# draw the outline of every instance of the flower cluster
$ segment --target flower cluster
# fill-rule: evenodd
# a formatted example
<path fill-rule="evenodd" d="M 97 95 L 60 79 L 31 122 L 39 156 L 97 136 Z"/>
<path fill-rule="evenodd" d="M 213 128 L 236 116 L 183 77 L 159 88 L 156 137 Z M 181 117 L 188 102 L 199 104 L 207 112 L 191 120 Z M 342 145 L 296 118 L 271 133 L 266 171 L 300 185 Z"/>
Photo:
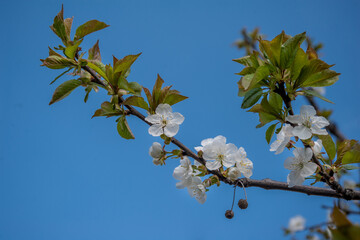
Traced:
<path fill-rule="evenodd" d="M 293 217 L 289 220 L 288 229 L 288 231 L 293 234 L 293 233 L 304 230 L 305 228 L 305 224 L 306 220 L 302 216 L 298 215 Z"/>
<path fill-rule="evenodd" d="M 270 146 L 270 151 L 274 151 L 276 155 L 282 153 L 286 147 L 291 148 L 295 142 L 291 141 L 292 136 L 304 140 L 311 139 L 313 135 L 328 135 L 327 131 L 323 128 L 329 125 L 328 119 L 320 116 L 316 116 L 316 110 L 310 105 L 301 106 L 300 115 L 289 115 L 285 120 L 289 123 L 285 123 L 277 135 L 277 139 Z M 322 142 L 319 138 L 317 141 L 313 142 L 313 148 L 297 148 L 293 151 L 294 157 L 290 157 L 285 160 L 284 165 L 285 168 L 291 170 L 291 171 L 287 177 L 287 181 L 290 188 L 296 185 L 302 185 L 306 177 L 310 176 L 315 173 L 317 169 L 317 165 L 311 161 L 314 154 L 317 157 L 321 157 L 321 151 L 323 147 Z"/>
<path fill-rule="evenodd" d="M 206 168 L 210 170 L 217 170 L 222 167 L 225 167 L 229 169 L 228 175 L 231 180 L 235 180 L 241 176 L 241 174 L 248 178 L 252 175 L 253 163 L 247 157 L 245 150 L 241 147 L 238 149 L 234 144 L 230 143 L 226 143 L 226 138 L 220 135 L 214 138 L 210 138 L 206 139 L 201 142 L 201 146 L 195 148 L 198 152 L 201 151 L 203 157 L 206 162 Z"/>

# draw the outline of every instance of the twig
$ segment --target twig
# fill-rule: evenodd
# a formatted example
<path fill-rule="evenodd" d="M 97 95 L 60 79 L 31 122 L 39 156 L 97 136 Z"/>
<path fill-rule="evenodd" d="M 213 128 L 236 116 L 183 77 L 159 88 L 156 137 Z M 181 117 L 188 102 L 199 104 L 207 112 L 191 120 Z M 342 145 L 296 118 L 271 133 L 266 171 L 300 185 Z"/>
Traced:
<path fill-rule="evenodd" d="M 212 174 L 218 176 L 219 180 L 230 185 L 234 185 L 248 187 L 258 187 L 263 188 L 268 190 L 273 189 L 304 193 L 308 195 L 313 195 L 330 197 L 347 199 L 348 200 L 353 199 L 360 200 L 360 191 L 351 191 L 351 194 L 347 194 L 345 195 L 336 191 L 330 189 L 322 188 L 307 186 L 296 186 L 289 188 L 287 183 L 275 181 L 270 179 L 258 180 L 243 178 L 233 181 L 226 178 L 218 171 L 208 170 L 208 172 Z M 171 142 L 183 150 L 187 156 L 191 157 L 195 160 L 204 165 L 205 165 L 205 160 L 193 152 L 177 139 L 172 138 Z M 129 105 L 125 105 L 131 114 L 137 117 L 150 126 L 153 124 L 145 120 L 145 116 L 133 107 Z M 92 69 L 86 68 L 82 68 L 87 71 L 94 77 L 97 82 L 102 82 L 95 73 Z M 119 96 L 119 103 L 123 102 L 123 98 Z"/>

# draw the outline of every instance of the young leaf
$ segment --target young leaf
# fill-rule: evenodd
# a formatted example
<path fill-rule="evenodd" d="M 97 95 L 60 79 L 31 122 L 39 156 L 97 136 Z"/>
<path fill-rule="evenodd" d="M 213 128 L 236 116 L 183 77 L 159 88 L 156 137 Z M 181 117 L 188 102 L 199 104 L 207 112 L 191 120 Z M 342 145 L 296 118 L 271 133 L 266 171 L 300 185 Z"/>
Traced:
<path fill-rule="evenodd" d="M 51 69 L 61 69 L 72 66 L 76 66 L 76 62 L 74 60 L 65 58 L 61 56 L 53 55 L 52 55 L 43 60 L 44 59 L 39 59 L 41 60 L 43 64 L 40 66 L 45 66 Z"/>
<path fill-rule="evenodd" d="M 251 89 L 256 86 L 259 82 L 267 77 L 270 73 L 268 66 L 264 65 L 262 66 L 260 66 L 257 68 L 253 78 L 252 79 L 249 85 L 245 90 L 250 89 Z"/>
<path fill-rule="evenodd" d="M 332 139 L 330 135 L 317 135 L 318 138 L 321 139 L 323 145 L 330 160 L 333 160 L 335 158 L 336 152 L 336 148 L 335 144 Z"/>
<path fill-rule="evenodd" d="M 126 139 L 135 139 L 135 138 L 129 126 L 125 117 L 125 115 L 123 115 L 118 119 L 117 128 L 118 132 L 120 136 Z"/>
<path fill-rule="evenodd" d="M 340 142 L 337 148 L 337 159 L 335 163 L 335 166 L 340 166 L 342 163 L 344 157 L 346 153 L 350 151 L 354 146 L 354 145 L 358 144 L 358 141 L 354 140 L 347 140 Z"/>
<path fill-rule="evenodd" d="M 146 110 L 150 109 L 149 108 L 148 104 L 146 103 L 142 97 L 136 96 L 131 96 L 129 97 L 125 100 L 123 104 L 126 105 L 130 105 L 142 108 Z"/>
<path fill-rule="evenodd" d="M 92 48 L 89 49 L 88 54 L 89 55 L 88 59 L 91 60 L 96 60 L 101 62 L 101 56 L 99 46 L 99 40 L 97 40 L 97 41 Z"/>
<path fill-rule="evenodd" d="M 49 104 L 50 105 L 63 99 L 71 93 L 71 92 L 82 84 L 82 81 L 73 79 L 65 82 L 58 86 L 54 92 L 53 96 Z"/>
<path fill-rule="evenodd" d="M 342 161 L 343 164 L 349 164 L 356 163 L 360 163 L 360 145 L 357 141 L 356 145 L 355 143 L 350 150 L 344 154 Z"/>
<path fill-rule="evenodd" d="M 274 66 L 280 67 L 280 58 L 281 46 L 283 42 L 283 38 L 285 34 L 284 31 L 282 33 L 275 37 L 272 41 L 260 40 L 259 42 L 260 50 L 261 48 L 263 52 L 265 52 L 268 58 Z"/>
<path fill-rule="evenodd" d="M 262 89 L 260 88 L 255 88 L 250 90 L 246 93 L 242 103 L 241 108 L 245 109 L 250 107 L 257 103 L 260 98 L 261 98 L 262 94 Z"/>
<path fill-rule="evenodd" d="M 271 140 L 275 130 L 277 123 L 276 123 L 274 124 L 273 124 L 270 126 L 269 127 L 266 131 L 266 140 L 268 144 L 269 144 Z"/>
<path fill-rule="evenodd" d="M 163 102 L 164 103 L 166 103 L 170 105 L 173 105 L 188 98 L 188 97 L 181 95 L 177 93 L 168 93 Z"/>
<path fill-rule="evenodd" d="M 269 103 L 277 112 L 281 112 L 282 108 L 283 101 L 281 96 L 278 94 L 274 92 L 270 92 L 269 97 Z"/>
<path fill-rule="evenodd" d="M 63 13 L 63 5 L 59 13 L 55 16 L 54 21 L 52 26 L 50 26 L 50 27 L 57 36 L 61 39 L 65 46 L 67 46 L 69 39 L 66 30 L 64 22 Z"/>
<path fill-rule="evenodd" d="M 67 57 L 73 59 L 74 59 L 79 46 L 82 42 L 82 40 L 75 42 L 74 45 L 69 45 L 66 47 L 64 52 Z"/>
<path fill-rule="evenodd" d="M 316 91 L 311 89 L 305 89 L 303 90 L 302 90 L 306 96 L 310 96 L 312 97 L 314 96 L 319 98 L 329 103 L 335 104 L 333 102 L 326 98 L 322 95 Z"/>
<path fill-rule="evenodd" d="M 289 39 L 281 46 L 280 59 L 280 65 L 281 69 L 286 69 L 290 67 L 294 60 L 298 50 L 300 47 L 301 43 L 305 40 L 306 36 L 306 32 L 299 34 Z"/>
<path fill-rule="evenodd" d="M 116 62 L 114 65 L 114 73 L 119 73 L 120 71 L 123 76 L 124 76 L 128 70 L 129 70 L 131 66 L 141 54 L 140 52 L 139 54 L 133 55 L 129 55 L 120 60 L 116 61 Z"/>
<path fill-rule="evenodd" d="M 109 26 L 103 22 L 101 22 L 97 20 L 91 20 L 87 22 L 78 27 L 76 31 L 74 39 L 75 41 L 78 40 L 91 33 L 105 28 Z"/>
<path fill-rule="evenodd" d="M 52 84 L 58 79 L 71 70 L 73 68 L 69 68 L 69 69 L 65 71 L 55 78 L 50 84 L 51 85 Z"/>

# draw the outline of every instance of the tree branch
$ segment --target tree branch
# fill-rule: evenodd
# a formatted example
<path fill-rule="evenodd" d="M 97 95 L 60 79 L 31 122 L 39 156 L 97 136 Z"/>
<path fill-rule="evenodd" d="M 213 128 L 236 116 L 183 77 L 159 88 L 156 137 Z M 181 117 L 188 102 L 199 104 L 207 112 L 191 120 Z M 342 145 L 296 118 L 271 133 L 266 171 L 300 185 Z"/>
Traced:
<path fill-rule="evenodd" d="M 344 189 L 350 192 L 350 193 L 346 195 L 330 189 L 322 188 L 307 186 L 296 186 L 289 188 L 287 183 L 275 181 L 270 179 L 258 180 L 243 178 L 233 181 L 226 178 L 218 171 L 207 170 L 208 172 L 217 176 L 219 180 L 230 185 L 236 185 L 240 187 L 244 184 L 244 187 L 258 187 L 263 188 L 268 190 L 273 189 L 304 193 L 308 195 L 326 196 L 327 197 L 342 198 L 348 200 L 360 200 L 360 191 L 355 191 Z M 176 138 L 172 138 L 171 142 L 177 146 L 182 149 L 185 154 L 190 157 L 202 164 L 205 165 L 205 160 L 193 152 Z M 129 105 L 124 105 L 129 111 L 129 113 L 137 117 L 144 122 L 150 126 L 153 124 L 145 120 L 145 116 L 133 107 Z M 101 80 L 93 70 L 85 66 L 86 67 L 81 67 L 90 73 L 94 77 L 96 82 L 102 82 Z M 119 102 L 121 103 L 125 100 L 119 96 Z"/>

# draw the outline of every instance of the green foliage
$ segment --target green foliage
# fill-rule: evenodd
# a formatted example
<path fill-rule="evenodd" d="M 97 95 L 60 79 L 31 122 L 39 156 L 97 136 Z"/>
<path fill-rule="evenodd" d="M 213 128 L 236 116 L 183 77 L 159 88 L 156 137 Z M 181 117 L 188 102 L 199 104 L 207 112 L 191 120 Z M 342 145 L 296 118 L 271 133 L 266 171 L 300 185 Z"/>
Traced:
<path fill-rule="evenodd" d="M 320 98 L 320 99 L 333 104 L 333 102 L 326 98 L 322 95 L 316 91 L 311 89 L 303 89 L 302 92 L 306 95 L 304 96 L 316 97 Z"/>
<path fill-rule="evenodd" d="M 130 105 L 142 108 L 146 110 L 150 109 L 149 108 L 148 104 L 146 102 L 143 97 L 137 96 L 131 96 L 126 99 L 125 100 L 123 103 L 125 105 Z"/>
<path fill-rule="evenodd" d="M 267 137 L 265 137 L 268 144 L 269 144 L 275 131 L 275 130 L 277 123 L 270 125 L 266 131 L 266 135 L 265 136 Z"/>
<path fill-rule="evenodd" d="M 135 139 L 135 138 L 127 122 L 125 115 L 122 115 L 118 120 L 117 129 L 120 136 L 126 139 Z"/>
<path fill-rule="evenodd" d="M 262 89 L 260 88 L 255 88 L 253 89 L 252 89 L 246 93 L 242 103 L 241 108 L 245 109 L 250 107 L 257 103 L 260 98 L 261 98 L 262 94 Z"/>
<path fill-rule="evenodd" d="M 113 104 L 109 102 L 105 101 L 107 102 L 105 102 L 101 104 L 101 108 L 95 111 L 94 116 L 93 114 L 92 118 L 101 116 L 110 117 L 115 116 L 119 116 L 123 114 L 123 110 L 121 109 L 116 108 L 115 104 Z"/>
<path fill-rule="evenodd" d="M 358 141 L 354 140 L 346 140 L 341 142 L 340 142 L 337 147 L 337 159 L 334 164 L 335 166 L 339 166 L 343 164 L 346 164 L 360 162 L 359 145 Z"/>
<path fill-rule="evenodd" d="M 330 135 L 317 135 L 318 138 L 321 139 L 323 145 L 325 149 L 330 160 L 333 160 L 335 158 L 336 152 L 336 148 L 335 144 L 332 139 Z"/>
<path fill-rule="evenodd" d="M 65 82 L 58 86 L 55 91 L 49 104 L 50 105 L 63 99 L 68 96 L 71 92 L 82 84 L 82 81 L 73 79 Z"/>
<path fill-rule="evenodd" d="M 294 60 L 296 56 L 297 52 L 300 47 L 301 43 L 305 40 L 306 36 L 306 32 L 299 34 L 289 39 L 284 43 L 281 45 L 280 58 L 280 69 L 287 69 L 290 67 Z"/>
<path fill-rule="evenodd" d="M 154 113 L 158 105 L 162 103 L 166 103 L 170 105 L 173 105 L 188 98 L 180 94 L 180 92 L 176 90 L 171 90 L 171 86 L 166 86 L 162 88 L 164 81 L 160 76 L 159 74 L 152 90 L 152 94 L 149 89 L 143 87 L 145 93 L 149 104 L 149 111 L 150 113 Z"/>
<path fill-rule="evenodd" d="M 74 41 L 84 38 L 87 35 L 94 32 L 105 28 L 109 26 L 103 22 L 101 22 L 97 20 L 91 20 L 87 22 L 78 27 L 75 34 Z"/>
<path fill-rule="evenodd" d="M 337 206 L 335 206 L 331 215 L 332 220 L 336 227 L 337 228 L 330 228 L 330 230 L 332 234 L 332 239 L 337 240 L 359 240 L 360 238 L 360 227 L 359 225 L 355 225 L 347 218 L 346 214 L 341 211 Z"/>

